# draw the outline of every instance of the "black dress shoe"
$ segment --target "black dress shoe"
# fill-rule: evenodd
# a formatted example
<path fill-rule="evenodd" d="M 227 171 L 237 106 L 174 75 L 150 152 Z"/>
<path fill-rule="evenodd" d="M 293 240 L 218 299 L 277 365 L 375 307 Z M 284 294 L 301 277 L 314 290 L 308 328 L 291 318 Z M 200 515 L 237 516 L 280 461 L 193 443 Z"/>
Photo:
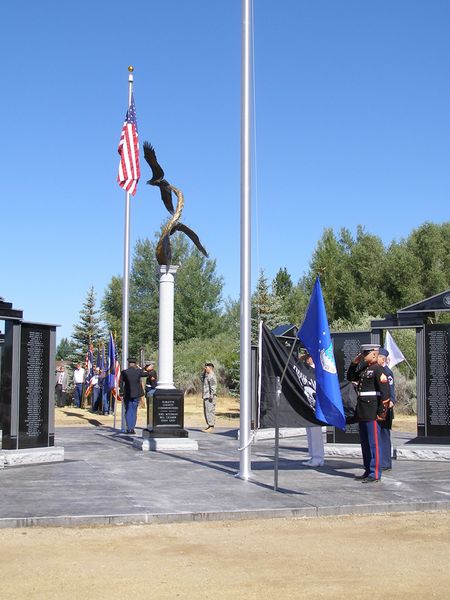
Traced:
<path fill-rule="evenodd" d="M 367 478 L 368 477 L 368 473 L 364 473 L 363 475 L 356 475 L 355 478 L 357 480 L 362 480 Z"/>
<path fill-rule="evenodd" d="M 136 434 L 135 430 L 133 428 L 132 431 L 131 429 L 129 433 L 134 435 L 135 434 Z"/>
<path fill-rule="evenodd" d="M 391 471 L 392 469 L 392 467 L 382 467 L 381 470 L 384 471 Z"/>
<path fill-rule="evenodd" d="M 368 483 L 378 483 L 379 481 L 379 479 L 376 479 L 372 477 L 367 477 L 361 480 L 361 481 L 363 484 Z"/>

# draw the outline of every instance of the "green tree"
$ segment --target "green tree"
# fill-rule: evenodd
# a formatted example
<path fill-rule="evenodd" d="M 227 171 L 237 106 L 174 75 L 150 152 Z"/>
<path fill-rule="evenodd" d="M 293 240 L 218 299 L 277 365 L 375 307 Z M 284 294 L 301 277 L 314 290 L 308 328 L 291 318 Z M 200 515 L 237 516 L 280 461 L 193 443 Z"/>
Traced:
<path fill-rule="evenodd" d="M 201 338 L 213 337 L 222 330 L 221 305 L 221 297 L 223 286 L 223 280 L 216 272 L 216 260 L 203 257 L 195 247 L 187 247 L 179 259 L 180 267 L 176 275 L 175 284 L 175 302 L 174 335 L 176 343 L 196 337 Z M 180 236 L 180 242 L 184 244 L 184 240 Z"/>
<path fill-rule="evenodd" d="M 410 250 L 405 242 L 394 242 L 387 248 L 383 269 L 383 286 L 386 293 L 386 312 L 395 312 L 399 309 L 415 302 L 422 298 L 421 280 L 421 264 L 419 259 Z"/>
<path fill-rule="evenodd" d="M 123 299 L 122 288 L 123 282 L 121 276 L 113 276 L 106 288 L 101 303 L 101 313 L 109 331 L 113 332 L 117 351 L 120 352 L 122 347 L 122 297 Z"/>
<path fill-rule="evenodd" d="M 427 222 L 422 225 L 411 233 L 406 243 L 407 247 L 421 263 L 420 278 L 422 298 L 429 297 L 434 295 L 447 289 L 450 282 L 450 222 L 439 224 L 435 224 Z M 421 299 L 417 297 L 417 301 Z"/>
<path fill-rule="evenodd" d="M 63 337 L 57 347 L 56 352 L 56 360 L 73 360 L 74 348 L 73 344 L 68 340 L 70 339 Z"/>
<path fill-rule="evenodd" d="M 262 320 L 270 330 L 281 324 L 286 323 L 287 318 L 283 311 L 283 304 L 280 298 L 275 294 L 271 292 L 264 270 L 261 269 L 255 292 L 252 296 L 252 342 L 256 344 L 258 340 L 259 332 L 259 324 Z"/>
<path fill-rule="evenodd" d="M 287 317 L 287 322 L 297 325 L 300 325 L 303 320 L 309 301 L 310 293 L 309 285 L 306 277 L 302 277 L 286 297 L 283 303 L 283 310 Z"/>
<path fill-rule="evenodd" d="M 284 301 L 291 292 L 293 288 L 293 285 L 291 277 L 286 268 L 280 268 L 275 277 L 272 283 L 272 287 L 273 293 L 283 301 Z"/>
<path fill-rule="evenodd" d="M 183 236 L 176 234 L 171 237 L 172 251 L 172 263 L 180 266 L 175 276 L 175 314 L 174 335 L 176 343 L 193 338 L 214 336 L 222 330 L 221 299 L 223 280 L 216 274 L 216 262 L 201 255 Z M 155 354 L 158 341 L 159 299 L 159 287 L 160 269 L 155 256 L 158 233 L 153 241 L 146 238 L 137 241 L 134 249 L 130 277 L 129 322 L 130 331 L 129 342 L 129 353 L 138 355 L 141 348 L 144 348 L 146 355 Z M 102 302 L 102 313 L 108 326 L 116 335 L 117 344 L 121 347 L 122 291 L 122 279 L 114 276 L 106 289 Z"/>
<path fill-rule="evenodd" d="M 74 349 L 74 359 L 82 361 L 90 344 L 93 344 L 96 348 L 103 342 L 105 337 L 104 330 L 101 324 L 101 319 L 99 315 L 99 311 L 96 307 L 96 296 L 93 285 L 87 292 L 86 299 L 80 312 L 78 324 L 75 325 L 72 336 L 72 341 Z"/>
<path fill-rule="evenodd" d="M 159 267 L 155 257 L 156 243 L 147 239 L 137 240 L 134 250 L 130 279 L 130 298 L 129 303 L 130 313 L 129 317 L 130 329 L 129 350 L 131 354 L 138 354 L 141 347 L 155 347 L 158 339 L 158 317 L 159 295 Z"/>
<path fill-rule="evenodd" d="M 380 238 L 366 232 L 362 226 L 358 224 L 356 242 L 351 247 L 348 263 L 352 280 L 352 291 L 353 299 L 351 315 L 359 314 L 365 311 L 377 314 L 386 313 L 388 303 L 383 275 L 383 269 L 385 254 L 384 246 Z"/>
<path fill-rule="evenodd" d="M 309 297 L 317 275 L 320 275 L 323 294 L 329 322 L 340 317 L 349 319 L 355 311 L 355 300 L 356 294 L 354 277 L 351 270 L 351 253 L 353 249 L 354 243 L 348 231 L 343 229 L 341 240 L 337 238 L 331 228 L 326 228 L 318 243 L 312 257 L 309 273 L 306 278 L 303 285 Z"/>

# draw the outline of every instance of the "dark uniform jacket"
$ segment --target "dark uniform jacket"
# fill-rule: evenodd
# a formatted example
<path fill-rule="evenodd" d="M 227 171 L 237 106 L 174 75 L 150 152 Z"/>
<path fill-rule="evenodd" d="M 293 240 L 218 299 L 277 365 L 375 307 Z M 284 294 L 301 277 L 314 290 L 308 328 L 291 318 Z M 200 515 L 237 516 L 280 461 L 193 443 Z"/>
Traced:
<path fill-rule="evenodd" d="M 390 390 L 390 400 L 395 404 L 396 402 L 394 380 L 394 376 L 392 371 L 386 364 L 382 367 L 388 379 L 389 386 Z M 382 428 L 390 429 L 392 428 L 392 424 L 394 417 L 394 412 L 393 408 L 389 408 L 387 412 L 386 418 L 381 424 Z"/>
<path fill-rule="evenodd" d="M 356 411 L 356 418 L 360 421 L 372 421 L 378 418 L 383 420 L 386 416 L 388 403 L 383 403 L 390 398 L 388 378 L 379 364 L 365 365 L 351 363 L 347 373 L 347 379 L 353 382 L 357 382 L 357 389 L 358 397 Z"/>
<path fill-rule="evenodd" d="M 143 397 L 143 391 L 141 383 L 141 378 L 146 377 L 147 373 L 143 370 L 135 367 L 131 367 L 121 372 L 121 388 L 124 393 L 124 399 L 127 400 Z"/>
<path fill-rule="evenodd" d="M 146 392 L 150 391 L 151 389 L 155 389 L 157 386 L 157 375 L 156 371 L 153 369 L 148 372 L 146 372 L 147 377 L 146 384 Z"/>
<path fill-rule="evenodd" d="M 394 375 L 391 369 L 386 365 L 384 365 L 383 369 L 388 379 L 390 390 L 390 399 L 395 405 L 396 401 L 395 392 L 394 379 Z"/>

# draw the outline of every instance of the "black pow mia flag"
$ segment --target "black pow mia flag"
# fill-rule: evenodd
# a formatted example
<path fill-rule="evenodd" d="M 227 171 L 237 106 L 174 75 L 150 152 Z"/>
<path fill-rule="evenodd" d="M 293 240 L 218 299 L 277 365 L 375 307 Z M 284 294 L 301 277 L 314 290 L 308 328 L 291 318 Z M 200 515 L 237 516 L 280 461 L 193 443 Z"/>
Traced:
<path fill-rule="evenodd" d="M 279 415 L 278 427 L 302 427 L 314 425 L 326 425 L 315 418 L 315 395 L 316 385 L 314 369 L 292 357 L 284 347 L 263 323 L 261 336 L 260 369 L 260 391 L 259 428 L 271 428 L 276 426 L 275 419 L 276 407 L 277 377 L 281 378 L 287 362 L 288 364 L 282 384 L 282 392 L 280 396 Z"/>

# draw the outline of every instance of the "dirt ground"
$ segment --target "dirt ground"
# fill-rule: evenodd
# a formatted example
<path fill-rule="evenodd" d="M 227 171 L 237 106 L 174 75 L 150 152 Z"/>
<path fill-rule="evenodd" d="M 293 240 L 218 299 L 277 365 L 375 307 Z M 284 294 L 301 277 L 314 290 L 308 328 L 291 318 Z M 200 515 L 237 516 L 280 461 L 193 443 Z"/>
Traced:
<path fill-rule="evenodd" d="M 63 408 L 55 408 L 55 423 L 57 427 L 83 425 L 81 426 L 92 425 L 97 426 L 102 425 L 113 426 L 115 418 L 111 415 L 99 415 L 91 413 L 88 409 L 78 409 L 68 406 Z M 216 426 L 221 427 L 239 427 L 239 403 L 236 399 L 229 397 L 218 397 L 216 407 Z M 185 426 L 190 427 L 201 427 L 205 426 L 205 422 L 203 414 L 203 403 L 200 396 L 189 395 L 185 397 Z M 147 424 L 146 420 L 147 412 L 143 400 L 142 405 L 138 410 L 138 414 L 137 427 L 145 427 Z M 120 426 L 121 403 L 117 406 L 116 425 Z"/>
<path fill-rule="evenodd" d="M 448 599 L 450 594 L 450 513 L 435 512 L 364 516 L 222 522 L 207 522 L 87 528 L 0 529 L 1 598 L 42 600 L 57 599 L 121 600 L 134 599 L 268 599 L 373 599 Z"/>
<path fill-rule="evenodd" d="M 57 427 L 65 426 L 88 425 L 98 426 L 102 425 L 113 426 L 114 422 L 114 417 L 110 415 L 106 416 L 93 414 L 87 409 L 76 409 L 72 407 L 55 408 L 55 423 Z M 231 397 L 218 397 L 216 408 L 216 427 L 239 427 L 239 402 Z M 185 397 L 185 427 L 201 427 L 205 425 L 202 400 L 200 396 L 189 395 Z M 415 416 L 396 415 L 393 427 L 398 430 L 415 433 L 417 420 Z M 146 408 L 141 407 L 138 411 L 138 419 L 137 423 L 138 427 L 146 426 Z M 118 412 L 116 418 L 116 425 L 120 427 L 120 410 L 118 405 Z"/>

